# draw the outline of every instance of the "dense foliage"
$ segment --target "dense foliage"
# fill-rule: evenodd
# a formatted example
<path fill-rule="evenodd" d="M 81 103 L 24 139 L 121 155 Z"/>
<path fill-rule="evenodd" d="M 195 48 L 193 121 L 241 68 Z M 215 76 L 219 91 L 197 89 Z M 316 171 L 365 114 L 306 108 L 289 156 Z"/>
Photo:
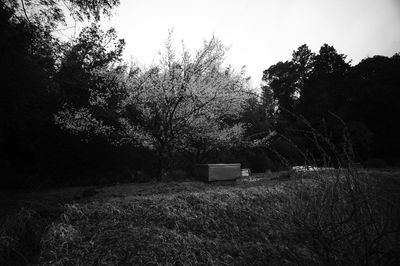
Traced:
<path fill-rule="evenodd" d="M 0 152 L 0 162 L 4 173 L 0 182 L 2 185 L 29 186 L 45 182 L 55 184 L 69 180 L 72 175 L 81 172 L 88 172 L 96 166 L 104 171 L 115 156 L 116 149 L 99 139 L 89 143 L 82 142 L 80 137 L 65 132 L 54 122 L 54 116 L 67 102 L 82 92 L 74 90 L 85 82 L 90 83 L 89 67 L 101 67 L 118 58 L 119 54 L 111 54 L 105 51 L 105 47 L 99 45 L 98 39 L 100 32 L 94 25 L 83 31 L 78 39 L 68 43 L 54 37 L 54 33 L 65 21 L 65 14 L 56 1 L 6 1 L 0 3 L 0 29 L 1 77 L 2 81 L 0 110 L 2 119 L 0 134 L 1 147 Z M 65 1 L 65 3 L 89 17 L 109 9 L 110 5 L 117 4 L 117 1 L 103 1 L 97 6 L 87 6 L 79 1 Z M 97 59 L 102 53 L 106 56 L 89 63 L 93 54 Z M 115 37 L 115 31 L 111 30 L 109 34 Z M 80 97 L 79 101 L 85 101 Z"/>
<path fill-rule="evenodd" d="M 354 148 L 355 159 L 362 162 L 385 160 L 394 165 L 398 159 L 400 127 L 394 120 L 400 112 L 397 104 L 400 62 L 399 54 L 390 57 L 378 56 L 368 58 L 353 66 L 331 46 L 324 44 L 316 55 L 305 44 L 294 51 L 292 60 L 277 63 L 264 71 L 261 100 L 259 95 L 251 91 L 243 70 L 239 73 L 224 65 L 225 47 L 214 36 L 193 54 L 187 51 L 176 53 L 169 35 L 159 63 L 144 68 L 121 61 L 125 41 L 118 38 L 115 29 L 103 30 L 98 23 L 102 16 L 109 16 L 113 7 L 119 4 L 118 0 L 86 1 L 41 1 L 37 0 L 21 1 L 10 0 L 0 3 L 1 102 L 0 161 L 4 174 L 0 183 L 4 185 L 29 186 L 36 184 L 87 184 L 168 177 L 172 170 L 181 169 L 180 176 L 190 175 L 196 162 L 240 162 L 254 171 L 277 170 L 288 164 L 306 163 L 304 154 L 316 164 L 326 163 L 325 155 L 333 155 L 329 145 L 340 146 L 350 141 Z M 59 37 L 59 33 L 70 20 L 92 22 L 69 41 Z M 315 134 L 320 134 L 330 140 L 315 146 Z M 337 154 L 336 166 L 350 152 L 345 154 Z"/>
<path fill-rule="evenodd" d="M 381 158 L 393 163 L 399 160 L 396 151 L 400 148 L 400 144 L 397 137 L 400 133 L 400 128 L 396 120 L 400 113 L 400 109 L 395 102 L 400 95 L 399 84 L 400 57 L 397 53 L 391 57 L 376 56 L 362 60 L 359 64 L 352 66 L 346 60 L 346 56 L 337 52 L 334 47 L 324 44 L 318 54 L 311 52 L 305 44 L 293 52 L 293 58 L 289 61 L 277 63 L 264 71 L 263 80 L 265 84 L 263 91 L 264 98 L 273 98 L 267 105 L 271 111 L 269 118 L 273 120 L 276 129 L 293 140 L 303 152 L 310 152 L 316 157 L 315 145 L 310 145 L 310 139 L 315 143 L 314 137 L 301 134 L 307 131 L 322 134 L 337 146 L 344 145 L 342 136 L 345 130 L 348 135 L 346 142 L 351 143 L 354 149 L 354 159 L 361 162 L 374 158 Z"/>

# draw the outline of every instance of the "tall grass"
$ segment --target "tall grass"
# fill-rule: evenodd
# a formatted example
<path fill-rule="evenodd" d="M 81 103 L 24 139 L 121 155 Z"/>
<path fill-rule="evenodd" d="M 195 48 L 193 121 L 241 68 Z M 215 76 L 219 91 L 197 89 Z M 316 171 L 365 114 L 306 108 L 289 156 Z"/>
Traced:
<path fill-rule="evenodd" d="M 43 239 L 40 261 L 43 265 L 236 265 L 394 265 L 399 262 L 399 228 L 398 219 L 399 211 L 386 187 L 375 178 L 366 174 L 343 171 L 335 176 L 331 171 L 320 171 L 317 176 L 311 172 L 304 173 L 292 172 L 288 181 L 272 184 L 266 181 L 252 182 L 234 187 L 216 187 L 208 191 L 123 197 L 67 206 L 59 221 L 52 226 Z"/>
<path fill-rule="evenodd" d="M 293 239 L 301 239 L 307 250 L 312 251 L 316 264 L 333 265 L 392 265 L 399 264 L 400 248 L 400 175 L 393 179 L 382 174 L 372 175 L 367 172 L 353 167 L 356 155 L 353 150 L 350 136 L 345 123 L 337 116 L 333 115 L 340 123 L 342 130 L 342 141 L 334 144 L 327 133 L 322 133 L 315 129 L 305 118 L 292 114 L 299 121 L 305 125 L 305 130 L 300 131 L 304 138 L 310 140 L 312 152 L 304 151 L 290 138 L 282 134 L 278 135 L 294 147 L 311 169 L 307 174 L 308 179 L 306 183 L 301 179 L 296 182 L 295 190 L 287 190 L 285 194 L 289 199 L 283 215 L 291 223 L 291 227 L 294 231 Z M 290 250 L 289 254 L 294 262 L 300 264 L 305 263 L 295 250 Z M 283 160 L 283 162 L 290 164 L 289 160 Z"/>

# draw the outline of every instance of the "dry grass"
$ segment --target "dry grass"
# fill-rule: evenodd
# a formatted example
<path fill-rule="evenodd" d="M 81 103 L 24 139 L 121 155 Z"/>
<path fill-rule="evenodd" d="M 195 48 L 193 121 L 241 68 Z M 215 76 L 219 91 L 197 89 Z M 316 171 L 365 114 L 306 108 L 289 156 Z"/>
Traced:
<path fill-rule="evenodd" d="M 43 238 L 40 259 L 40 265 L 233 265 L 306 265 L 393 264 L 398 263 L 399 241 L 398 205 L 392 204 L 396 199 L 399 190 L 393 190 L 390 195 L 384 192 L 387 186 L 378 186 L 379 180 L 361 174 L 347 173 L 319 172 L 311 174 L 285 173 L 266 179 L 260 178 L 253 182 L 241 182 L 235 186 L 214 186 L 197 182 L 150 184 L 134 187 L 127 186 L 101 189 L 92 201 L 67 205 L 61 218 L 51 226 Z M 283 183 L 279 178 L 289 181 Z"/>
<path fill-rule="evenodd" d="M 395 171 L 314 170 L 308 171 L 271 173 L 255 175 L 248 179 L 239 181 L 234 185 L 213 185 L 194 181 L 160 183 L 130 184 L 99 188 L 79 188 L 59 192 L 46 190 L 42 198 L 39 192 L 22 197 L 28 202 L 30 196 L 40 208 L 35 211 L 24 209 L 2 220 L 0 226 L 0 265 L 24 265 L 28 264 L 51 265 L 264 265 L 399 265 L 400 243 L 400 173 Z M 47 201 L 57 199 L 58 204 L 68 201 L 58 218 L 52 222 L 43 210 L 46 204 L 52 211 L 56 204 Z"/>

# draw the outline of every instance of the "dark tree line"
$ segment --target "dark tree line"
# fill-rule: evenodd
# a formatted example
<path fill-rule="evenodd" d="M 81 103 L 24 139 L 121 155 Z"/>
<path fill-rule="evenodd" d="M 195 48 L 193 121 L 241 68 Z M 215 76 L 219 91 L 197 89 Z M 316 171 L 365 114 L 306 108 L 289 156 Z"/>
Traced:
<path fill-rule="evenodd" d="M 400 127 L 397 121 L 400 114 L 400 108 L 397 102 L 400 95 L 400 55 L 396 54 L 391 57 L 379 56 L 364 59 L 355 66 L 351 66 L 344 55 L 338 53 L 334 47 L 324 44 L 320 49 L 318 54 L 313 53 L 306 45 L 301 46 L 294 52 L 291 61 L 279 62 L 264 71 L 263 80 L 265 84 L 263 92 L 266 108 L 270 110 L 270 117 L 274 122 L 274 127 L 279 131 L 295 139 L 297 144 L 305 150 L 310 146 L 309 140 L 298 133 L 312 128 L 330 138 L 335 145 L 340 145 L 341 137 L 345 128 L 349 135 L 349 141 L 353 146 L 356 161 L 363 162 L 376 158 L 381 158 L 392 164 L 398 163 L 400 143 L 399 141 Z"/>

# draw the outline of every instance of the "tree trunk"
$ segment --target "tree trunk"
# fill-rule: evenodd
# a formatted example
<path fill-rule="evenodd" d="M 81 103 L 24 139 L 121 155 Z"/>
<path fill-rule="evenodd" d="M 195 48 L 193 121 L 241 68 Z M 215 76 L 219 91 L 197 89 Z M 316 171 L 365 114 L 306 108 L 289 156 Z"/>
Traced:
<path fill-rule="evenodd" d="M 157 170 L 158 168 L 157 175 L 157 180 L 160 181 L 161 181 L 166 178 L 167 175 L 169 170 L 170 163 L 170 158 L 168 158 L 168 155 L 166 146 L 163 142 L 163 144 L 160 144 L 160 148 L 158 152 L 158 161 Z"/>

